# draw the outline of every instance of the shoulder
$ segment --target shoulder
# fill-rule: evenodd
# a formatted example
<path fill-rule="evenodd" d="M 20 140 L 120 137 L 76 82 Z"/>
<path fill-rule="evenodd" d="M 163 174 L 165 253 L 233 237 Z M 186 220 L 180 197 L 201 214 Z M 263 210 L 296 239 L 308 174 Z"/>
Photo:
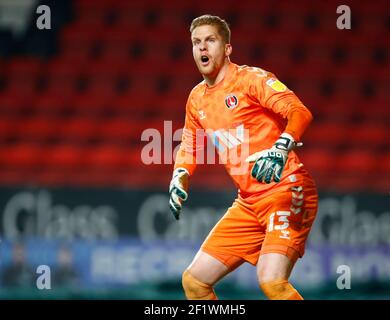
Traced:
<path fill-rule="evenodd" d="M 258 79 L 260 78 L 265 79 L 271 76 L 273 74 L 268 71 L 264 69 L 257 67 L 250 66 L 244 65 L 240 65 L 242 66 L 237 66 L 237 73 L 239 77 L 246 79 L 249 81 L 253 81 L 254 79 Z"/>
<path fill-rule="evenodd" d="M 190 93 L 190 96 L 195 95 L 196 95 L 203 92 L 205 88 L 206 84 L 204 80 L 202 81 L 193 87 L 193 88 Z"/>
<path fill-rule="evenodd" d="M 190 91 L 190 92 L 187 99 L 186 107 L 186 111 L 192 113 L 197 104 L 197 102 L 201 97 L 201 96 L 205 89 L 205 82 L 203 81 L 199 83 Z"/>
<path fill-rule="evenodd" d="M 196 99 L 204 93 L 205 87 L 206 85 L 204 80 L 203 80 L 195 86 L 193 88 L 190 92 L 188 99 L 189 103 L 191 101 L 192 103 L 194 99 Z"/>

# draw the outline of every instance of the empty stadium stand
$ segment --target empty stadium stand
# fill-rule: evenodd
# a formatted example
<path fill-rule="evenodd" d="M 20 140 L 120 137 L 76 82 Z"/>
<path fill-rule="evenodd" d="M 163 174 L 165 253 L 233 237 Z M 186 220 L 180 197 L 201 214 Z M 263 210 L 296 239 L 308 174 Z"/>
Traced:
<path fill-rule="evenodd" d="M 304 147 L 297 152 L 314 177 L 321 190 L 350 192 L 355 191 L 388 192 L 390 178 L 390 87 L 389 64 L 390 4 L 387 0 L 353 2 L 353 30 L 337 30 L 336 25 L 336 3 L 332 1 L 267 2 L 252 0 L 213 2 L 201 0 L 196 2 L 180 1 L 74 0 L 72 7 L 74 17 L 57 32 L 57 49 L 55 54 L 45 57 L 25 53 L 0 57 L 0 185 L 90 186 L 149 187 L 167 187 L 171 174 L 172 164 L 143 165 L 140 154 L 147 141 L 141 141 L 142 131 L 155 127 L 163 134 L 163 121 L 173 121 L 173 131 L 183 127 L 186 98 L 192 87 L 201 80 L 193 61 L 189 36 L 189 23 L 197 14 L 210 13 L 220 15 L 230 21 L 232 30 L 233 62 L 261 67 L 271 71 L 287 84 L 313 112 L 314 120 L 303 138 Z M 203 165 L 193 179 L 192 188 L 234 188 L 222 166 Z"/>

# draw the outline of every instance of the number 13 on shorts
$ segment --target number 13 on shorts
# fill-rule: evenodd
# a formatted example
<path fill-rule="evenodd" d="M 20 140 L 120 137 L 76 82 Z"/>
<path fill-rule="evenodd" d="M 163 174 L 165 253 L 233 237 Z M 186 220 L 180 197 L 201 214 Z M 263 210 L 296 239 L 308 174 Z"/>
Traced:
<path fill-rule="evenodd" d="M 270 215 L 269 220 L 268 231 L 271 232 L 274 230 L 279 230 L 281 233 L 280 238 L 289 239 L 290 239 L 290 234 L 289 230 L 285 230 L 289 227 L 289 222 L 288 218 L 292 212 L 288 211 L 276 211 Z"/>

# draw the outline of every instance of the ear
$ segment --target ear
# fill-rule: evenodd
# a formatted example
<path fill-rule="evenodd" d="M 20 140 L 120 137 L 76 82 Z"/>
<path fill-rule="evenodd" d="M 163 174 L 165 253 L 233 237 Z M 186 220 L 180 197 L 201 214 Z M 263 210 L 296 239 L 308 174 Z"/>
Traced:
<path fill-rule="evenodd" d="M 230 56 L 232 52 L 232 48 L 231 44 L 226 44 L 225 47 L 225 56 L 228 57 Z"/>

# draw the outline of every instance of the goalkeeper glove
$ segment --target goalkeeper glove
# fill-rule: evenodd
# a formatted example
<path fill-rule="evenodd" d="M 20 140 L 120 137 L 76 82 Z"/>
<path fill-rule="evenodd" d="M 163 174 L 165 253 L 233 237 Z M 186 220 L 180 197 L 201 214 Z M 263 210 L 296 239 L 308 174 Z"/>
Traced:
<path fill-rule="evenodd" d="M 271 149 L 269 149 L 253 154 L 246 159 L 247 162 L 255 162 L 253 167 L 251 171 L 251 175 L 260 182 L 266 183 L 268 184 L 272 182 L 280 182 L 284 167 L 288 158 L 288 152 L 297 146 L 302 146 L 302 142 L 296 143 L 291 135 L 287 133 L 282 133 Z"/>
<path fill-rule="evenodd" d="M 170 195 L 169 205 L 172 212 L 177 221 L 179 218 L 182 207 L 182 203 L 187 200 L 188 196 L 187 189 L 188 191 L 188 186 L 189 174 L 187 170 L 183 168 L 178 168 L 174 170 L 172 179 L 170 183 L 169 191 Z"/>

